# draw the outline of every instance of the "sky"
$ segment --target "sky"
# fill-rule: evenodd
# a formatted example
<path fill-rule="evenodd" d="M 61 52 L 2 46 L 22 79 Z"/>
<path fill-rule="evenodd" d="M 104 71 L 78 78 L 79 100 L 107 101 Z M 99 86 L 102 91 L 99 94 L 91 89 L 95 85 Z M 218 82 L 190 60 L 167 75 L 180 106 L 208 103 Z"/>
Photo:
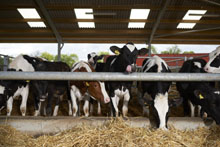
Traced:
<path fill-rule="evenodd" d="M 8 55 L 11 56 L 15 57 L 20 54 L 25 54 L 34 56 L 39 55 L 43 52 L 47 52 L 51 54 L 56 55 L 57 53 L 57 44 L 55 43 L 41 43 L 43 44 L 37 43 L 8 43 L 0 43 L 0 54 Z M 115 45 L 119 47 L 123 47 L 124 44 L 86 44 L 79 43 L 81 44 L 73 43 L 66 43 L 61 51 L 62 54 L 77 54 L 79 58 L 79 60 L 83 60 L 86 61 L 87 59 L 87 54 L 93 52 L 94 52 L 98 53 L 102 51 L 111 53 L 110 49 L 109 51 L 110 46 Z M 193 51 L 196 53 L 209 53 L 214 50 L 215 50 L 218 45 L 178 45 L 179 48 L 183 51 Z M 174 44 L 168 44 L 164 45 L 152 44 L 156 49 L 159 52 L 167 50 L 167 48 L 174 46 Z M 135 44 L 135 46 L 139 49 L 147 46 L 145 45 L 147 44 Z"/>

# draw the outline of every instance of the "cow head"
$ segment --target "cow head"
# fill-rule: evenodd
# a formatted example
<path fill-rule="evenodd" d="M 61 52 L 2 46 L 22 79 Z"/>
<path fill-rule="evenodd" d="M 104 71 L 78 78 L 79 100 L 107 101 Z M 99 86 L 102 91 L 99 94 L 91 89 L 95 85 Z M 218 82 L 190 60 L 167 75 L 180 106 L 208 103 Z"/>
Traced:
<path fill-rule="evenodd" d="M 209 54 L 209 60 L 205 67 L 204 68 L 205 71 L 211 73 L 220 73 L 220 46 L 215 49 L 217 50 L 215 50 Z"/>
<path fill-rule="evenodd" d="M 182 98 L 168 99 L 168 92 L 164 93 L 166 94 L 159 93 L 156 95 L 154 99 L 150 96 L 149 95 L 146 97 L 144 99 L 147 104 L 148 105 L 152 107 L 152 111 L 154 118 L 155 119 L 157 128 L 165 129 L 165 130 L 167 129 L 167 125 L 169 109 L 170 107 L 174 107 L 179 106 L 182 102 Z"/>
<path fill-rule="evenodd" d="M 144 55 L 148 53 L 148 49 L 144 48 L 143 48 L 139 50 L 137 49 L 133 43 L 128 43 L 125 45 L 121 48 L 120 48 L 116 46 L 111 46 L 110 49 L 112 52 L 119 56 L 120 60 L 120 62 L 122 70 L 123 71 L 130 73 L 133 71 L 135 71 L 135 67 L 136 61 L 138 55 Z"/>
<path fill-rule="evenodd" d="M 110 102 L 110 98 L 106 91 L 104 82 L 101 82 L 91 81 L 89 82 L 85 82 L 85 86 L 87 87 L 88 91 L 88 92 L 90 95 L 91 96 L 95 99 L 104 103 L 108 103 Z"/>
<path fill-rule="evenodd" d="M 194 95 L 200 100 L 200 104 L 201 104 L 203 110 L 211 117 L 215 120 L 216 124 L 220 125 L 220 91 L 212 91 L 212 92 L 204 90 L 203 91 L 199 90 L 194 90 Z"/>
<path fill-rule="evenodd" d="M 94 52 L 91 53 L 87 55 L 88 63 L 94 67 L 96 65 L 97 61 L 102 59 L 104 56 L 105 55 L 101 55 L 99 56 Z"/>

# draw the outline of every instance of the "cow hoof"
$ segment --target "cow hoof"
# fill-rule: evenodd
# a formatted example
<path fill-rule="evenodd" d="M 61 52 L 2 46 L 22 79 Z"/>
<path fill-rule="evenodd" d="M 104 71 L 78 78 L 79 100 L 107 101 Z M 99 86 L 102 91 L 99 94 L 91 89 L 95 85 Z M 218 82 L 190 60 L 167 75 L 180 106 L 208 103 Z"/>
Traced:
<path fill-rule="evenodd" d="M 51 116 L 52 112 L 51 108 L 47 108 L 46 110 L 46 114 L 47 116 Z"/>
<path fill-rule="evenodd" d="M 72 115 L 72 111 L 68 111 L 70 112 L 68 113 L 70 117 Z"/>
<path fill-rule="evenodd" d="M 27 109 L 23 107 L 20 109 L 21 111 L 22 116 L 25 116 L 26 110 Z"/>

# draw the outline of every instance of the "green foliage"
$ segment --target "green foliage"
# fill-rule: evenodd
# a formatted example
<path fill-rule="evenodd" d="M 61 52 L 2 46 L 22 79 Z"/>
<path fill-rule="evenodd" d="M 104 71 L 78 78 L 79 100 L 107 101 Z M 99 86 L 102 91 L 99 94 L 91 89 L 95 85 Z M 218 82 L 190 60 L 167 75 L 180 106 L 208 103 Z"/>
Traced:
<path fill-rule="evenodd" d="M 161 54 L 180 54 L 182 52 L 180 48 L 176 45 L 175 46 L 169 47 L 166 51 L 162 51 Z"/>
<path fill-rule="evenodd" d="M 54 55 L 51 54 L 46 52 L 43 52 L 40 56 L 40 57 L 45 59 L 49 61 L 54 61 L 55 57 L 54 59 Z"/>
<path fill-rule="evenodd" d="M 101 51 L 97 54 L 100 55 L 110 55 L 110 53 L 108 52 Z"/>
<path fill-rule="evenodd" d="M 75 54 L 71 54 L 69 55 L 65 54 L 61 54 L 61 61 L 66 63 L 71 67 L 74 63 L 78 61 L 78 56 Z M 58 56 L 57 55 L 55 56 L 49 53 L 45 52 L 43 52 L 40 56 L 40 57 L 48 60 L 49 61 L 57 61 Z"/>
<path fill-rule="evenodd" d="M 67 63 L 71 68 L 73 64 L 78 61 L 78 56 L 75 54 L 71 54 L 69 55 L 65 54 L 61 54 L 61 61 Z M 56 54 L 55 59 L 57 62 L 58 57 Z"/>
<path fill-rule="evenodd" d="M 194 54 L 194 52 L 192 51 L 184 51 L 183 54 Z"/>
<path fill-rule="evenodd" d="M 158 54 L 158 53 L 155 46 L 151 46 L 151 53 L 154 54 Z"/>

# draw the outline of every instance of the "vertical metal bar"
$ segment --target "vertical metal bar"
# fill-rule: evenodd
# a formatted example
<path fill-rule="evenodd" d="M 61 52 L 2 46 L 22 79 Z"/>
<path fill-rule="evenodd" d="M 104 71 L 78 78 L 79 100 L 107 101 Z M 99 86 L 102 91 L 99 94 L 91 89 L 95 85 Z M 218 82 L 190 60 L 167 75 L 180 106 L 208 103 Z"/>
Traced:
<path fill-rule="evenodd" d="M 149 51 L 148 52 L 148 56 L 151 57 L 151 43 L 149 43 L 148 46 Z"/>
<path fill-rule="evenodd" d="M 4 56 L 4 60 L 2 61 L 4 61 L 3 66 L 3 71 L 7 71 L 9 62 L 9 57 L 8 56 Z"/>
<path fill-rule="evenodd" d="M 58 42 L 58 56 L 57 60 L 60 61 L 61 61 L 61 44 L 62 43 Z"/>

